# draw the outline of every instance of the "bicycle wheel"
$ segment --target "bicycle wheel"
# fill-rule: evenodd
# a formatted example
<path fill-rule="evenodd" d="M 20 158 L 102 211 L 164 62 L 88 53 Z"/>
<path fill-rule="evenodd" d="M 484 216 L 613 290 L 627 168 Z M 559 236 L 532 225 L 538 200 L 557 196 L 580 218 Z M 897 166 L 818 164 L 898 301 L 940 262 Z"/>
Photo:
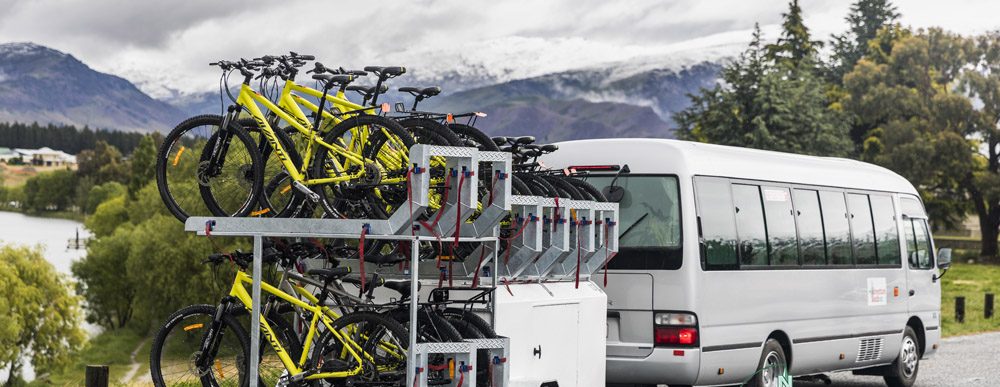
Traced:
<path fill-rule="evenodd" d="M 229 129 L 217 131 L 207 141 L 202 151 L 199 170 L 199 187 L 201 195 L 210 212 L 216 216 L 245 216 L 255 209 L 263 188 L 263 161 L 257 148 L 257 144 L 243 128 L 233 124 Z"/>
<path fill-rule="evenodd" d="M 574 185 L 577 189 L 586 194 L 590 196 L 591 200 L 602 202 L 607 202 L 606 198 L 602 192 L 591 184 L 583 180 L 577 178 L 571 177 L 565 178 L 569 183 Z"/>
<path fill-rule="evenodd" d="M 396 321 L 376 313 L 368 312 L 354 312 L 342 316 L 333 322 L 332 327 L 343 339 L 336 338 L 330 331 L 326 331 L 320 336 L 312 356 L 312 362 L 320 372 L 350 371 L 361 367 L 361 373 L 345 379 L 355 382 L 394 385 L 403 382 L 406 376 L 406 358 L 409 342 L 406 329 Z M 350 348 L 361 357 L 361 364 L 346 348 Z"/>
<path fill-rule="evenodd" d="M 373 200 L 375 188 L 384 186 L 402 187 L 405 196 L 405 175 L 410 166 L 408 161 L 409 149 L 414 143 L 413 137 L 395 121 L 379 116 L 362 115 L 350 118 L 334 126 L 324 137 L 324 143 L 351 149 L 345 151 L 364 160 L 364 165 L 348 161 L 345 156 L 339 156 L 326 147 L 318 147 L 310 169 L 312 178 L 340 177 L 359 176 L 342 182 L 313 186 L 321 198 L 320 203 L 329 217 L 344 218 L 368 218 L 375 217 L 384 211 L 376 212 L 373 207 L 387 205 L 383 200 Z"/>
<path fill-rule="evenodd" d="M 416 136 L 422 130 L 427 130 L 447 140 L 447 145 L 456 146 L 465 146 L 464 141 L 445 125 L 438 121 L 427 118 L 417 117 L 412 117 L 399 120 L 399 124 Z"/>
<path fill-rule="evenodd" d="M 524 181 L 517 176 L 512 175 L 511 178 L 512 194 L 519 195 L 532 195 L 532 193 L 528 186 L 524 182 Z"/>
<path fill-rule="evenodd" d="M 541 175 L 540 178 L 551 184 L 557 191 L 560 197 L 564 197 L 572 199 L 582 200 L 586 199 L 573 185 L 565 180 L 565 176 L 545 175 Z"/>
<path fill-rule="evenodd" d="M 483 338 L 496 338 L 497 335 L 491 325 L 491 324 L 475 313 L 461 308 L 446 308 L 442 313 L 447 317 L 451 319 L 457 319 L 462 322 L 459 324 L 452 324 L 457 329 L 461 330 L 468 328 L 475 329 L 482 334 Z"/>
<path fill-rule="evenodd" d="M 281 161 L 281 157 L 253 119 L 242 119 L 238 121 L 258 145 L 258 150 L 264 163 L 264 169 L 263 174 L 265 183 L 260 198 L 259 208 L 252 212 L 251 216 L 274 217 L 294 217 L 300 210 L 306 196 L 292 187 L 292 179 Z M 297 167 L 302 166 L 302 160 L 296 145 L 288 133 L 290 128 L 272 130 L 284 153 L 284 157 Z"/>
<path fill-rule="evenodd" d="M 207 216 L 214 215 L 204 201 L 200 194 L 201 178 L 204 167 L 200 152 L 212 136 L 219 131 L 224 117 L 217 115 L 201 115 L 187 119 L 171 130 L 158 150 L 155 173 L 159 193 L 169 212 L 183 222 L 190 216 Z M 244 215 L 252 208 L 248 205 L 247 208 L 240 208 L 233 215 Z M 231 123 L 230 128 L 236 127 L 237 123 Z"/>
<path fill-rule="evenodd" d="M 150 372 L 154 385 L 159 387 L 180 385 L 203 386 L 244 386 L 249 384 L 246 369 L 249 352 L 248 336 L 238 322 L 230 316 L 223 316 L 221 325 L 216 335 L 215 345 L 210 350 L 213 354 L 207 359 L 202 359 L 202 345 L 213 323 L 216 310 L 216 306 L 206 305 L 193 305 L 181 309 L 170 316 L 165 325 L 155 334 L 150 353 Z"/>
<path fill-rule="evenodd" d="M 468 125 L 456 123 L 448 124 L 448 128 L 460 138 L 471 145 L 478 147 L 479 150 L 484 151 L 499 151 L 499 147 L 495 144 L 491 138 L 475 127 Z"/>

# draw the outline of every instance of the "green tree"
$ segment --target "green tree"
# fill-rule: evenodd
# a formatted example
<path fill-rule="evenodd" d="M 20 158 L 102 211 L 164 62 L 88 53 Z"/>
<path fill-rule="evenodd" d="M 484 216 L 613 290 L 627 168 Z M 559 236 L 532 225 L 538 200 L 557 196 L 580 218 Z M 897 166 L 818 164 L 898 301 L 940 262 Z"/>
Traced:
<path fill-rule="evenodd" d="M 4 246 L 0 250 L 0 287 L 4 290 L 0 296 L 0 305 L 5 312 L 0 315 L 0 368 L 10 369 L 5 386 L 10 386 L 20 380 L 24 359 L 28 359 L 37 372 L 46 372 L 63 364 L 71 353 L 80 348 L 85 338 L 84 332 L 79 328 L 80 311 L 79 306 L 80 300 L 72 293 L 69 285 L 43 257 L 40 249 Z"/>
<path fill-rule="evenodd" d="M 811 36 L 803 20 L 802 11 L 797 0 L 791 0 L 788 12 L 783 13 L 782 33 L 776 43 L 767 46 L 768 57 L 780 65 L 794 68 L 798 68 L 805 62 L 805 66 L 813 66 L 818 48 L 822 47 L 822 42 L 810 40 Z"/>
<path fill-rule="evenodd" d="M 875 38 L 879 30 L 894 23 L 900 16 L 896 6 L 889 0 L 858 0 L 851 5 L 849 13 L 845 18 L 848 25 L 848 30 L 841 34 L 832 35 L 832 54 L 827 72 L 828 80 L 836 84 L 841 84 L 844 75 L 852 70 L 854 66 L 865 54 L 868 50 L 869 41 Z"/>
<path fill-rule="evenodd" d="M 122 194 L 102 203 L 98 205 L 94 213 L 85 220 L 85 225 L 93 234 L 98 240 L 103 237 L 112 235 L 116 229 L 124 225 L 129 224 L 129 218 L 126 206 L 126 196 Z"/>
<path fill-rule="evenodd" d="M 127 222 L 109 234 L 102 230 L 102 234 L 87 246 L 87 256 L 72 264 L 72 273 L 79 279 L 78 293 L 84 295 L 87 302 L 87 320 L 109 329 L 123 328 L 130 320 L 137 287 L 132 277 L 126 275 L 126 264 L 129 259 L 133 226 Z M 108 204 L 122 202 L 123 196 L 101 205 L 104 210 Z M 88 229 L 90 223 L 88 218 Z"/>
<path fill-rule="evenodd" d="M 973 154 L 977 161 L 977 169 L 965 175 L 961 181 L 967 192 L 978 217 L 982 236 L 981 256 L 996 259 L 998 255 L 998 234 L 1000 234 L 1000 127 L 1000 50 L 1000 30 L 984 34 L 976 39 L 977 49 L 972 57 L 971 71 L 964 72 L 963 77 L 964 90 L 982 105 L 977 110 L 980 120 L 970 137 L 979 139 L 981 142 Z"/>
<path fill-rule="evenodd" d="M 73 171 L 67 170 L 58 170 L 40 174 L 28 179 L 25 184 L 24 189 L 25 202 L 24 207 L 29 210 L 38 212 L 50 209 L 59 210 L 67 209 L 75 196 L 74 193 L 77 180 L 77 176 Z"/>
<path fill-rule="evenodd" d="M 692 105 L 674 116 L 678 128 L 676 132 L 679 138 L 713 143 L 799 153 L 844 156 L 851 149 L 847 136 L 847 126 L 840 112 L 831 108 L 824 91 L 824 84 L 816 74 L 814 62 L 807 58 L 795 66 L 778 65 L 781 56 L 769 58 L 769 54 L 761 48 L 759 28 L 755 28 L 752 40 L 748 48 L 738 59 L 724 67 L 721 73 L 722 82 L 713 89 L 702 89 L 699 94 L 691 95 Z"/>
<path fill-rule="evenodd" d="M 92 177 L 95 184 L 100 184 L 111 181 L 116 181 L 122 183 L 128 183 L 130 168 L 118 149 L 104 141 L 97 141 L 94 149 L 83 150 L 77 155 L 78 167 L 78 172 L 81 177 Z"/>
<path fill-rule="evenodd" d="M 126 194 L 127 190 L 125 186 L 115 181 L 111 181 L 103 184 L 91 187 L 86 197 L 86 204 L 82 207 L 85 214 L 93 214 L 101 203 L 105 202 L 113 198 L 124 195 Z"/>
<path fill-rule="evenodd" d="M 881 30 L 874 41 L 873 48 L 844 78 L 844 88 L 847 93 L 843 106 L 855 117 L 855 124 L 865 130 L 861 156 L 865 160 L 882 165 L 902 175 L 917 187 L 936 226 L 953 226 L 963 218 L 968 209 L 967 191 L 961 182 L 979 169 L 975 160 L 976 144 L 969 139 L 981 127 L 981 119 L 966 96 L 956 92 L 957 82 L 963 67 L 967 66 L 975 50 L 972 40 L 936 29 L 916 33 L 897 27 Z"/>
<path fill-rule="evenodd" d="M 129 195 L 134 198 L 136 193 L 149 182 L 155 178 L 156 155 L 158 150 L 155 140 L 151 134 L 143 137 L 138 146 L 132 154 L 130 158 L 131 170 L 128 188 Z"/>

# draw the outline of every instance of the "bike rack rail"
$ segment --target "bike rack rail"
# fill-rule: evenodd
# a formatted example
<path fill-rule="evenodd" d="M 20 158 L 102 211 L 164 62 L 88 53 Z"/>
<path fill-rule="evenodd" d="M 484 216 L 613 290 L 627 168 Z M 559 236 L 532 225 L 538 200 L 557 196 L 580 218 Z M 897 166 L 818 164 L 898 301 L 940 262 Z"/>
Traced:
<path fill-rule="evenodd" d="M 427 386 L 427 359 L 432 354 L 449 355 L 456 363 L 456 373 L 461 362 L 466 368 L 462 385 L 475 385 L 477 360 L 490 361 L 494 386 L 507 386 L 510 378 L 508 367 L 509 338 L 471 340 L 455 343 L 417 343 L 416 337 L 419 305 L 420 255 L 421 242 L 447 240 L 453 243 L 476 242 L 480 244 L 469 256 L 490 257 L 470 266 L 468 261 L 459 262 L 468 278 L 479 272 L 490 279 L 487 287 L 495 290 L 498 280 L 513 281 L 519 278 L 535 281 L 557 281 L 588 277 L 602 266 L 618 249 L 617 232 L 611 231 L 618 221 L 618 204 L 516 195 L 511 194 L 511 155 L 503 152 L 483 152 L 473 148 L 434 146 L 418 144 L 411 148 L 408 199 L 387 219 L 314 219 L 191 217 L 185 222 L 185 230 L 199 235 L 253 237 L 251 351 L 259 354 L 260 346 L 259 318 L 260 313 L 263 237 L 359 239 L 364 231 L 366 239 L 410 242 L 409 278 L 411 282 L 409 355 L 407 362 L 407 382 Z M 427 218 L 441 221 L 428 222 L 419 220 L 428 212 L 432 171 L 442 171 L 451 176 L 447 201 Z M 480 195 L 478 174 L 486 166 L 491 173 L 491 186 Z M 500 224 L 508 218 L 519 235 L 500 238 Z M 250 387 L 257 387 L 258 358 L 250 357 Z M 488 359 L 476 359 L 477 350 L 487 350 Z M 502 263 L 499 256 L 503 242 L 506 246 Z M 491 303 L 488 310 L 495 316 L 495 303 Z M 576 275 L 577 257 L 580 263 L 580 276 Z"/>

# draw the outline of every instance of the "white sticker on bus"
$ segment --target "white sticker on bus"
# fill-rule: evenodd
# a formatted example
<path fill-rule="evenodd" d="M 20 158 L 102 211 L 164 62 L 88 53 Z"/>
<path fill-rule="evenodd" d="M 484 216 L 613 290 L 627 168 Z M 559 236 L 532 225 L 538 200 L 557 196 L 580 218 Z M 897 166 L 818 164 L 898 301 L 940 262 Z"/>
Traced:
<path fill-rule="evenodd" d="M 886 279 L 883 277 L 876 277 L 874 278 L 867 278 L 867 302 L 868 306 L 887 305 L 887 290 Z"/>
<path fill-rule="evenodd" d="M 764 188 L 764 196 L 766 201 L 779 202 L 784 202 L 788 201 L 788 191 L 784 189 L 770 189 Z"/>

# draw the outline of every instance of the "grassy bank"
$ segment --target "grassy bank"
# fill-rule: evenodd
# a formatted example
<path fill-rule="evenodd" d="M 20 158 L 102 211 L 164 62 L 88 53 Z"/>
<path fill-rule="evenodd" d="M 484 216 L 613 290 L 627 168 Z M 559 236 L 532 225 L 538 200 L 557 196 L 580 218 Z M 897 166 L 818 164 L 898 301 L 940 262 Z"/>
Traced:
<path fill-rule="evenodd" d="M 129 329 L 119 329 L 119 330 L 103 332 L 89 341 L 85 348 L 75 357 L 73 361 L 62 369 L 46 376 L 42 376 L 31 382 L 28 386 L 83 386 L 85 379 L 85 370 L 87 365 L 109 365 L 110 376 L 109 374 L 110 385 L 121 385 L 120 380 L 130 370 L 132 352 L 142 343 L 146 351 L 139 351 L 136 359 L 139 364 L 148 363 L 148 357 L 149 339 Z M 142 376 L 143 372 L 137 372 L 136 376 Z M 148 364 L 145 369 L 148 373 Z"/>
<path fill-rule="evenodd" d="M 952 336 L 1000 330 L 1000 317 L 996 316 L 989 320 L 984 319 L 984 293 L 993 293 L 1000 299 L 1000 266 L 979 264 L 956 263 L 942 279 L 942 331 L 945 336 Z M 966 298 L 965 323 L 958 323 L 955 318 L 955 299 L 958 295 Z"/>

